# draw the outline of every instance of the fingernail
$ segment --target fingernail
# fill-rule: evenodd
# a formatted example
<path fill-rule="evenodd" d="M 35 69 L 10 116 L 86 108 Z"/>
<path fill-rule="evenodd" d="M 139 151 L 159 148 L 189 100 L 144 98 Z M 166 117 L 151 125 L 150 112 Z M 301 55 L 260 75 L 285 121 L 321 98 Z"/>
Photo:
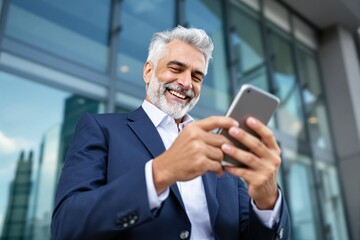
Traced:
<path fill-rule="evenodd" d="M 232 148 L 230 145 L 225 143 L 225 144 L 222 145 L 222 150 L 226 152 L 230 152 Z"/>
<path fill-rule="evenodd" d="M 235 127 L 231 127 L 229 130 L 230 133 L 234 135 L 238 135 L 240 132 L 240 130 L 239 129 Z"/>
<path fill-rule="evenodd" d="M 240 126 L 239 125 L 239 122 L 235 120 L 233 122 L 233 126 L 236 127 Z"/>
<path fill-rule="evenodd" d="M 257 120 L 251 117 L 250 117 L 248 121 L 249 124 L 255 126 L 257 124 Z"/>

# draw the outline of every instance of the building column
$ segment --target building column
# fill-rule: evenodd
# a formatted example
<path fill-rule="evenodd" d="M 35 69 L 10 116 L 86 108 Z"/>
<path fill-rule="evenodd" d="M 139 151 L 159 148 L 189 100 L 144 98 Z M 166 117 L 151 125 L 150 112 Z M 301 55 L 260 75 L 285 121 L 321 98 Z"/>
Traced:
<path fill-rule="evenodd" d="M 329 113 L 331 128 L 333 133 L 335 148 L 338 155 L 340 176 L 342 180 L 342 184 L 346 200 L 346 209 L 348 216 L 352 239 L 360 239 L 360 233 L 358 229 L 360 225 L 360 189 L 359 185 L 360 181 L 360 66 L 353 35 L 341 26 L 334 26 L 322 32 L 319 53 L 326 95 L 329 108 Z"/>

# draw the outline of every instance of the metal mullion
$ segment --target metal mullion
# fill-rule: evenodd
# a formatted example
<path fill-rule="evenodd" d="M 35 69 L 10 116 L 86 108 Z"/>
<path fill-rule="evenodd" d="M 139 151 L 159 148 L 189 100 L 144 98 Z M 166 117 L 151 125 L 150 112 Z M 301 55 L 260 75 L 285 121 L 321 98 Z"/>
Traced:
<path fill-rule="evenodd" d="M 175 0 L 175 26 L 180 25 L 184 27 L 188 27 L 188 23 L 186 19 L 186 9 L 185 11 L 186 5 L 185 7 L 186 2 L 185 1 L 187 0 Z"/>
<path fill-rule="evenodd" d="M 320 84 L 321 92 L 322 90 L 321 96 L 322 96 L 326 111 L 326 116 L 328 120 L 328 124 L 330 133 L 331 143 L 333 148 L 331 152 L 334 156 L 335 159 L 334 164 L 336 167 L 336 172 L 338 176 L 339 179 L 338 179 L 340 191 L 342 199 L 342 207 L 344 212 L 345 218 L 345 222 L 347 233 L 350 240 L 352 237 L 352 228 L 350 222 L 350 214 L 348 210 L 347 198 L 345 193 L 345 189 L 343 181 L 343 175 L 341 170 L 340 172 L 340 158 L 336 145 L 335 138 L 335 134 L 331 127 L 332 126 L 333 126 L 331 117 L 329 115 L 330 110 L 329 109 L 328 101 L 328 97 L 324 87 L 325 85 L 324 77 L 322 71 L 319 58 L 318 51 L 318 49 L 316 52 L 315 59 L 317 66 L 319 70 L 318 72 Z"/>
<path fill-rule="evenodd" d="M 9 10 L 10 0 L 3 0 L 3 3 L 1 7 L 0 25 L 0 48 L 2 51 L 2 43 L 5 35 L 4 30 L 5 32 L 5 27 L 7 22 L 7 18 Z"/>
<path fill-rule="evenodd" d="M 25 79 L 30 82 L 40 83 L 44 86 L 50 87 L 56 89 L 67 92 L 80 95 L 84 97 L 87 97 L 102 102 L 105 99 L 101 96 L 92 94 L 82 90 L 77 89 L 71 86 L 65 86 L 61 84 L 53 82 L 54 81 L 48 81 L 48 79 L 40 76 L 36 76 L 32 74 L 21 71 L 17 69 L 0 64 L 0 71 L 6 72 L 6 73 L 17 76 L 21 78 Z"/>
<path fill-rule="evenodd" d="M 231 37 L 234 32 L 236 28 L 233 22 L 230 9 L 231 9 L 231 5 L 230 0 L 224 0 L 223 2 L 222 0 L 223 6 L 222 5 L 224 22 L 225 30 L 225 43 L 226 53 L 227 65 L 228 75 L 230 80 L 229 91 L 231 95 L 231 98 L 234 98 L 236 94 L 237 87 L 236 66 L 235 64 L 238 62 L 238 58 L 234 53 L 232 46 L 233 46 Z"/>
<path fill-rule="evenodd" d="M 272 49 L 269 32 L 270 30 L 268 29 L 267 22 L 265 15 L 265 0 L 259 0 L 260 2 L 260 22 L 261 34 L 262 46 L 264 50 L 264 61 L 265 69 L 267 77 L 267 82 L 269 90 L 269 92 L 275 95 L 277 95 L 278 90 L 274 83 L 274 72 L 273 61 L 274 57 L 273 54 Z M 276 112 L 274 115 L 274 120 L 275 130 L 279 130 L 279 122 L 278 115 Z"/>
<path fill-rule="evenodd" d="M 121 30 L 120 23 L 120 10 L 121 0 L 112 0 L 112 10 L 110 20 L 109 44 L 109 65 L 108 72 L 109 76 L 108 89 L 108 95 L 106 109 L 107 112 L 115 112 L 116 98 L 117 66 L 117 55 L 119 47 L 119 34 Z"/>
<path fill-rule="evenodd" d="M 265 0 L 260 0 L 260 24 L 262 36 L 262 41 L 264 52 L 266 70 L 267 76 L 267 80 L 270 92 L 276 94 L 279 89 L 275 89 L 274 82 L 273 56 L 272 51 L 270 38 L 268 32 L 264 10 L 265 8 Z M 284 190 L 283 194 L 284 194 L 286 199 L 290 199 L 289 193 L 288 191 L 291 187 L 288 182 L 286 177 L 287 171 L 284 163 L 281 165 L 282 177 L 284 185 Z M 277 132 L 279 128 L 279 121 L 278 116 L 276 113 L 274 117 L 275 127 L 275 132 Z M 295 238 L 293 230 L 291 233 L 291 238 Z M 289 210 L 292 203 L 288 202 Z M 279 146 L 282 146 L 281 141 Z M 291 211 L 289 214 L 291 215 Z"/>
<path fill-rule="evenodd" d="M 290 26 L 290 33 L 291 43 L 290 41 L 291 54 L 294 65 L 296 83 L 299 87 L 300 93 L 301 107 L 302 113 L 304 117 L 304 125 L 306 136 L 306 142 L 311 143 L 310 131 L 309 127 L 307 123 L 308 117 L 305 107 L 305 103 L 303 94 L 304 82 L 301 77 L 300 70 L 300 65 L 299 58 L 296 47 L 296 40 L 294 32 L 294 25 L 293 18 L 290 14 L 289 18 Z M 324 233 L 326 229 L 323 215 L 323 209 L 320 204 L 322 204 L 320 200 L 321 198 L 319 189 L 320 189 L 322 184 L 321 182 L 321 178 L 316 168 L 316 160 L 315 162 L 313 151 L 309 143 L 311 152 L 310 157 L 312 164 L 311 168 L 315 183 L 315 189 L 316 203 L 318 207 L 319 213 L 319 219 L 321 227 L 321 231 L 318 231 L 318 234 L 320 234 L 319 239 L 324 239 Z"/>
<path fill-rule="evenodd" d="M 265 6 L 264 0 L 260 0 L 260 19 L 261 35 L 262 43 L 264 51 L 264 57 L 266 68 L 267 78 L 267 82 L 269 87 L 269 91 L 274 94 L 278 91 L 275 88 L 273 74 L 274 76 L 273 61 L 273 56 L 271 48 L 271 43 L 269 39 L 268 30 L 266 23 L 266 19 L 264 14 L 264 10 Z M 277 114 L 275 117 L 275 126 L 278 127 L 279 123 L 278 124 Z"/>

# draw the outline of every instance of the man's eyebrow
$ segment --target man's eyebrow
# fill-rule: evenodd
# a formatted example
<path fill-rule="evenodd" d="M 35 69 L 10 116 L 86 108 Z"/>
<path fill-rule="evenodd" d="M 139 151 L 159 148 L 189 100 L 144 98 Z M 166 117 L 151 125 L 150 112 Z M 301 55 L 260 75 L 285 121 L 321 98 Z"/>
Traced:
<path fill-rule="evenodd" d="M 176 65 L 182 68 L 188 68 L 189 66 L 181 62 L 174 60 L 172 61 L 170 61 L 166 64 L 167 66 Z M 194 73 L 202 76 L 203 78 L 205 75 L 202 71 L 198 70 L 196 70 L 192 72 L 194 72 Z"/>
<path fill-rule="evenodd" d="M 167 66 L 176 65 L 183 68 L 187 68 L 188 66 L 185 64 L 181 62 L 173 60 L 174 61 L 169 61 L 167 64 Z"/>

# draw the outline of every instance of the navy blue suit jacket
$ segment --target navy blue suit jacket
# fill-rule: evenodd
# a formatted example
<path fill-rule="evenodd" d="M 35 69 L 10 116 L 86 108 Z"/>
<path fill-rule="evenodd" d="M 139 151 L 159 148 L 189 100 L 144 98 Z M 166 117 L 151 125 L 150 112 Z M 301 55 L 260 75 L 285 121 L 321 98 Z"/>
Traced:
<path fill-rule="evenodd" d="M 191 232 L 191 224 L 188 218 L 178 189 L 176 184 L 171 186 L 169 196 L 163 203 L 160 208 L 152 211 L 149 208 L 145 177 L 145 163 L 164 152 L 165 148 L 159 134 L 147 115 L 141 107 L 128 114 L 102 114 L 98 115 L 88 114 L 82 117 L 77 126 L 63 168 L 56 195 L 56 200 L 51 227 L 53 239 L 162 239 L 166 240 L 184 238 Z M 257 218 L 251 207 L 244 182 L 226 172 L 221 178 L 212 173 L 207 173 L 202 176 L 204 185 L 211 223 L 215 239 L 287 239 L 289 234 L 289 219 L 286 204 L 284 200 L 282 205 L 280 223 L 272 229 L 265 228 Z"/>

